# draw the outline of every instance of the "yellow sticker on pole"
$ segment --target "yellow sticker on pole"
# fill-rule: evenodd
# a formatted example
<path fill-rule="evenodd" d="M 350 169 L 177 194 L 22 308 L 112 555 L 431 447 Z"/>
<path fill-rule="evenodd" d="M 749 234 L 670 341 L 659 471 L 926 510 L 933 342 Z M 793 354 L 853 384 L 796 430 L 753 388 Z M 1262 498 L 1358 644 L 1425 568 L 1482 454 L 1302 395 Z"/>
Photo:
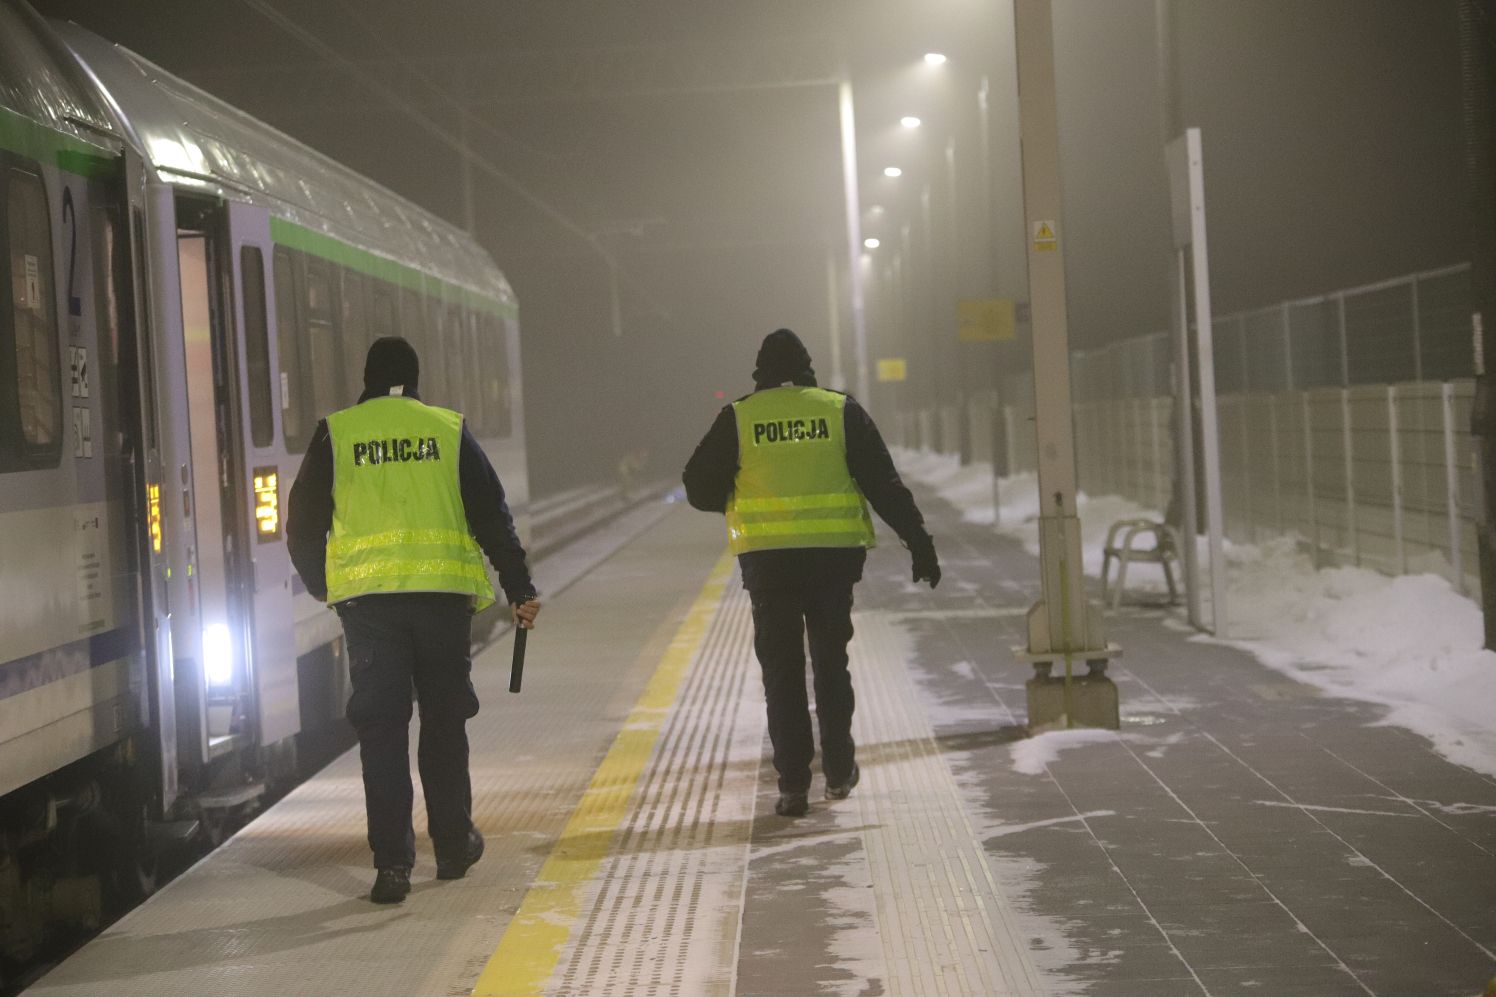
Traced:
<path fill-rule="evenodd" d="M 877 381 L 882 382 L 901 382 L 906 380 L 907 374 L 907 366 L 904 358 L 886 358 L 877 360 Z"/>
<path fill-rule="evenodd" d="M 1033 246 L 1035 252 L 1048 252 L 1057 250 L 1057 228 L 1055 222 L 1051 220 L 1042 220 L 1034 223 L 1034 231 Z"/>

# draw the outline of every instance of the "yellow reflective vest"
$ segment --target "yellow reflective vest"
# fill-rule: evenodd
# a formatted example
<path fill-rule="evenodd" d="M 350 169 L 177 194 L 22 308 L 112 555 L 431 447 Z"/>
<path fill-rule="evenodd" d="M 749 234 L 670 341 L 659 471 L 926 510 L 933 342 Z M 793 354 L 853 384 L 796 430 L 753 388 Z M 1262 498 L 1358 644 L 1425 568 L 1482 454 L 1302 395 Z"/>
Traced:
<path fill-rule="evenodd" d="M 843 411 L 846 395 L 814 387 L 787 386 L 758 391 L 733 404 L 738 438 L 739 466 L 726 514 L 730 545 L 733 554 L 772 549 L 820 547 L 873 547 L 876 541 L 868 508 L 847 467 Z"/>
<path fill-rule="evenodd" d="M 461 496 L 459 469 L 462 415 L 405 397 L 375 397 L 327 417 L 334 462 L 334 512 L 326 564 L 329 605 L 360 595 L 405 592 L 448 592 L 473 596 L 479 610 L 496 601 L 481 552 L 468 527 Z"/>

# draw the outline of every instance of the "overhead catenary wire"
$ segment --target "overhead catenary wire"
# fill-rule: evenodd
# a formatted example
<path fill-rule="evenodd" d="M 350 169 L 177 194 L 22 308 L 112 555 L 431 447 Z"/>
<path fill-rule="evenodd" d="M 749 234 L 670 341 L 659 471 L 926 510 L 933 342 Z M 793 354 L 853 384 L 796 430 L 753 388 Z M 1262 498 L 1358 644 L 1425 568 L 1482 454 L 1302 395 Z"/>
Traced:
<path fill-rule="evenodd" d="M 557 225 L 586 244 L 602 259 L 609 269 L 614 335 L 621 333 L 621 311 L 617 288 L 623 282 L 663 319 L 670 319 L 669 312 L 658 304 L 637 281 L 625 272 L 614 255 L 596 236 L 516 178 L 473 150 L 464 138 L 433 121 L 402 96 L 316 35 L 265 0 L 241 0 L 246 5 L 316 54 L 338 67 L 389 105 L 464 158 L 470 165 L 515 194 Z M 401 64 L 442 99 L 456 106 L 459 102 L 428 77 L 405 64 L 402 59 Z M 473 120 L 478 127 L 501 138 L 508 137 L 480 121 Z M 358 22 L 358 16 L 340 3 L 351 18 Z M 365 25 L 366 34 L 374 35 Z"/>

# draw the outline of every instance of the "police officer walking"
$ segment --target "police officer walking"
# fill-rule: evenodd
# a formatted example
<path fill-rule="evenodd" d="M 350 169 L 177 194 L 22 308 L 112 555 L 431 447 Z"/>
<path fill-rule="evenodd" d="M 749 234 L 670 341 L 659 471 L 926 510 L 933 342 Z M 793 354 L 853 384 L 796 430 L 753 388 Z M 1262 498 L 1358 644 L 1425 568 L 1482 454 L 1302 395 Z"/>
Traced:
<path fill-rule="evenodd" d="M 808 637 L 827 799 L 846 799 L 860 778 L 851 731 L 854 697 L 846 648 L 852 636 L 852 591 L 875 539 L 868 503 L 912 551 L 914 580 L 938 584 L 941 573 L 931 537 L 870 416 L 851 396 L 817 387 L 809 353 L 792 330 L 780 329 L 766 337 L 757 356 L 754 392 L 724 407 L 688 462 L 683 475 L 688 501 L 699 510 L 725 512 L 731 551 L 738 556 L 744 585 L 752 602 L 756 652 L 763 674 L 769 730 L 780 793 L 775 812 L 795 818 L 807 812 L 814 748 L 805 686 L 805 646 Z"/>
<path fill-rule="evenodd" d="M 532 627 L 540 606 L 498 477 L 459 413 L 421 403 L 417 394 L 419 363 L 415 349 L 401 337 L 384 337 L 372 343 L 365 362 L 364 391 L 357 404 L 329 416 L 317 426 L 289 496 L 287 530 L 291 558 L 310 595 L 336 608 L 344 628 L 352 690 L 346 713 L 359 738 L 370 845 L 377 874 L 369 899 L 377 903 L 398 903 L 408 895 L 415 856 L 408 737 L 413 685 L 421 716 L 418 759 L 439 879 L 460 879 L 484 852 L 484 838 L 472 823 L 466 723 L 480 708 L 470 677 L 471 615 L 496 601 L 482 560 L 485 552 L 497 571 L 517 627 Z"/>

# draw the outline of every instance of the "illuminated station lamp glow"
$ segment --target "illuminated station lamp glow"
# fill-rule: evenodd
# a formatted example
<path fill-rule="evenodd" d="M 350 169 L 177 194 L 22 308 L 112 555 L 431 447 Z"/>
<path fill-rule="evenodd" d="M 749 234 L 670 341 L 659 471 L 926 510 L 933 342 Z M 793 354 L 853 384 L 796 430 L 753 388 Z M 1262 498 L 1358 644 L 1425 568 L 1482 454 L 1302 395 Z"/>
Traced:
<path fill-rule="evenodd" d="M 933 52 L 925 54 L 923 58 L 926 64 L 933 66 L 941 65 L 947 62 L 947 58 L 944 54 Z"/>
<path fill-rule="evenodd" d="M 923 123 L 919 117 L 911 115 L 901 117 L 900 122 L 901 126 L 907 129 L 916 129 Z"/>
<path fill-rule="evenodd" d="M 895 178 L 902 176 L 902 170 L 897 167 L 891 166 L 884 169 L 883 173 L 886 177 Z"/>
<path fill-rule="evenodd" d="M 868 249 L 877 249 L 881 244 L 879 239 L 870 237 L 864 240 L 864 246 Z"/>

